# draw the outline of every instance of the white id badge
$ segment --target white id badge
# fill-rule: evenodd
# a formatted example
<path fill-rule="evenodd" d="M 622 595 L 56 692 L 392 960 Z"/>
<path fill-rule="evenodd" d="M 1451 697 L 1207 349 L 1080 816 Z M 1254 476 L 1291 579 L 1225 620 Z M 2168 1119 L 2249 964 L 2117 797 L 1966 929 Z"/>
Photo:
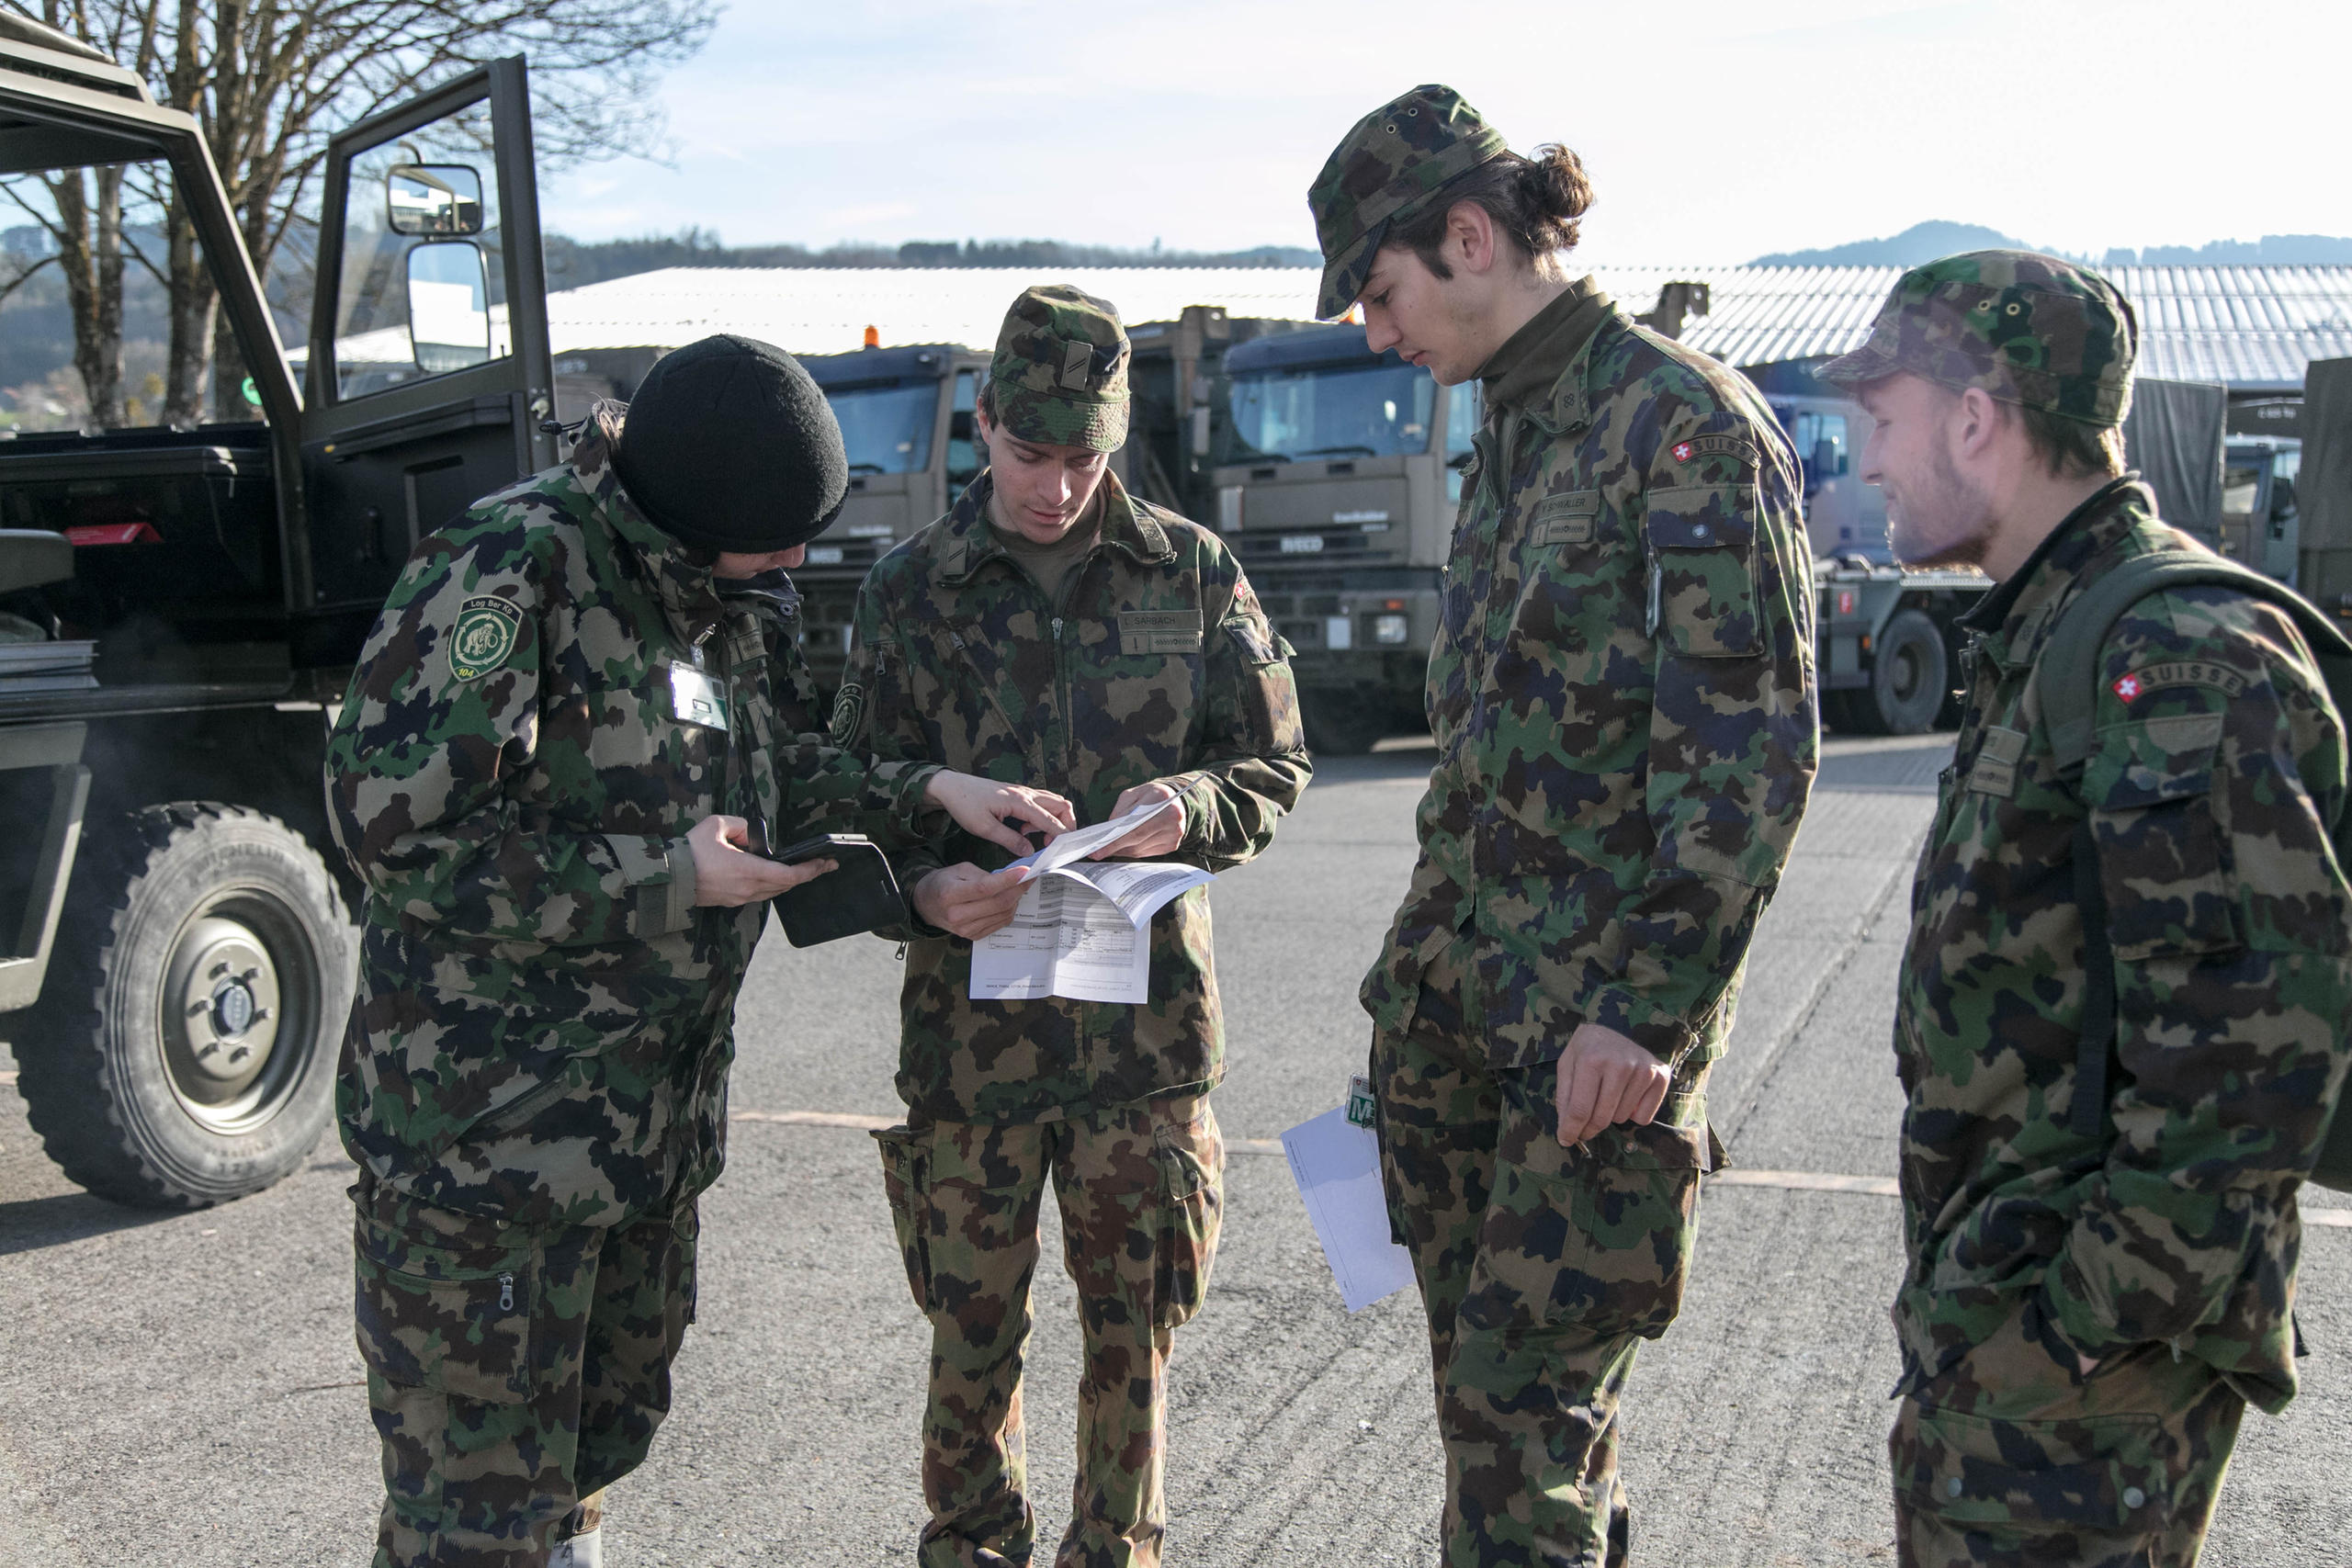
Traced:
<path fill-rule="evenodd" d="M 680 722 L 723 730 L 729 728 L 727 699 L 720 685 L 707 674 L 685 665 L 673 663 L 668 668 L 673 716 Z"/>

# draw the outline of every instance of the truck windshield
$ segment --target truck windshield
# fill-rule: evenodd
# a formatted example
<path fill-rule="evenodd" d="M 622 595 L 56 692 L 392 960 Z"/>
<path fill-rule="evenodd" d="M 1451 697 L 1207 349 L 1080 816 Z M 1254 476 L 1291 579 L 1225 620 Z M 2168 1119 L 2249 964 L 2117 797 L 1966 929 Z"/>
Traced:
<path fill-rule="evenodd" d="M 839 423 L 851 473 L 867 475 L 922 471 L 928 467 L 937 410 L 939 382 L 927 378 L 827 389 L 826 397 Z"/>
<path fill-rule="evenodd" d="M 1374 364 L 1245 374 L 1235 377 L 1231 385 L 1227 462 L 1328 457 L 1384 457 L 1424 452 L 1428 447 L 1435 384 L 1429 376 L 1408 366 Z"/>

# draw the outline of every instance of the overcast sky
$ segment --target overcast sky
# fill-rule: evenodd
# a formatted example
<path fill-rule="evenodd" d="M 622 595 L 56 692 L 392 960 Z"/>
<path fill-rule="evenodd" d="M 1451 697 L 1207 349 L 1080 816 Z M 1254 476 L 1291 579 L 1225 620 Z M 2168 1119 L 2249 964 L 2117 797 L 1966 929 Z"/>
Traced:
<path fill-rule="evenodd" d="M 2297 232 L 2352 234 L 2352 181 L 2342 162 L 2352 8 L 2335 0 L 1975 0 L 1930 6 L 1894 0 L 1359 1 L 1347 5 L 1228 0 L 1125 6 L 1012 0 L 735 0 L 704 53 L 665 82 L 673 165 L 604 163 L 554 177 L 544 204 L 548 227 L 585 239 L 713 229 L 730 243 L 1028 237 L 1198 250 L 1315 242 L 1303 193 L 1341 132 L 1381 102 L 1422 80 L 1453 84 L 1521 149 L 1558 139 L 1583 155 L 1598 193 L 1583 251 L 1613 263 L 1712 264 L 1892 233 L 1928 218 L 1982 223 L 2041 244 L 2079 251 Z"/>

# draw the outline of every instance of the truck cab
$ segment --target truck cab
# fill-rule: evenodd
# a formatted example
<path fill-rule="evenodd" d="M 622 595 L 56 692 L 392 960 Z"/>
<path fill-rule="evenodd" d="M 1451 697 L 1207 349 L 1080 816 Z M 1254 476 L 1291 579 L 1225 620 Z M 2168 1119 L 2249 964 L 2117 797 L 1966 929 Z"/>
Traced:
<path fill-rule="evenodd" d="M 1298 651 L 1294 662 L 1311 744 L 1330 752 L 1362 751 L 1385 734 L 1419 722 L 1427 657 L 1438 623 L 1438 589 L 1482 405 L 1477 382 L 1447 389 L 1393 353 L 1371 353 L 1362 325 L 1344 323 L 1265 336 L 1232 348 L 1223 358 L 1225 416 L 1217 434 L 1213 477 L 1217 527 L 1237 553 L 1276 626 Z"/>
<path fill-rule="evenodd" d="M 250 418 L 193 426 L 52 431 L 0 441 L 0 806 L 17 828 L 0 861 L 0 1019 L 34 1127 L 71 1179 L 132 1203 L 196 1207 L 264 1188 L 304 1160 L 328 1120 L 334 1062 L 352 995 L 351 886 L 329 868 L 321 773 L 327 730 L 365 636 L 413 547 L 478 498 L 554 461 L 550 374 L 526 79 L 520 57 L 491 63 L 350 128 L 328 142 L 305 374 L 298 379 L 198 121 L 153 102 L 141 81 L 66 36 L 0 16 L 0 173 L 49 175 L 141 164 L 189 215 L 242 368 Z"/>
<path fill-rule="evenodd" d="M 841 427 L 850 471 L 849 491 L 839 516 L 808 547 L 804 566 L 793 575 L 801 593 L 804 651 L 820 682 L 829 688 L 839 679 L 848 653 L 856 590 L 872 566 L 899 543 L 941 516 L 986 464 L 973 423 L 978 392 L 988 373 L 988 356 L 958 344 L 918 344 L 805 357 L 801 362 L 823 390 Z"/>
<path fill-rule="evenodd" d="M 2287 435 L 2233 436 L 2225 446 L 2221 510 L 2221 553 L 2291 586 L 2298 586 L 2298 554 L 2301 547 L 2301 520 L 2296 488 L 2301 470 L 2301 441 Z"/>

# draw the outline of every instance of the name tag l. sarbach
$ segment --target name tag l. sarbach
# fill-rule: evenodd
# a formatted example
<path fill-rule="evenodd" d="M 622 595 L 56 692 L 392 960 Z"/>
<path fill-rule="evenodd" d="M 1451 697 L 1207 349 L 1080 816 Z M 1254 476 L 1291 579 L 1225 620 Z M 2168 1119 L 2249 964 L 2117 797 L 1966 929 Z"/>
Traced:
<path fill-rule="evenodd" d="M 672 716 L 682 723 L 723 730 L 729 727 L 727 695 L 722 686 L 706 672 L 684 664 L 673 663 L 667 666 Z"/>

